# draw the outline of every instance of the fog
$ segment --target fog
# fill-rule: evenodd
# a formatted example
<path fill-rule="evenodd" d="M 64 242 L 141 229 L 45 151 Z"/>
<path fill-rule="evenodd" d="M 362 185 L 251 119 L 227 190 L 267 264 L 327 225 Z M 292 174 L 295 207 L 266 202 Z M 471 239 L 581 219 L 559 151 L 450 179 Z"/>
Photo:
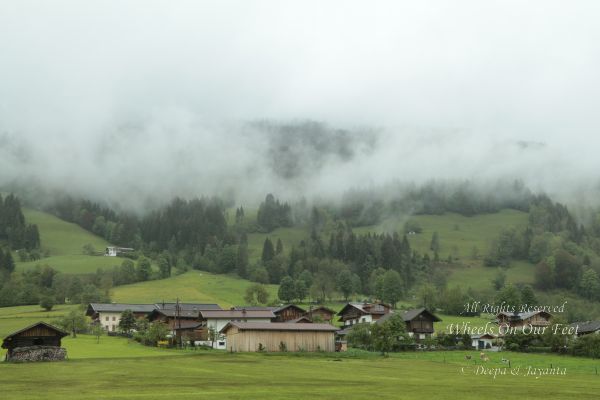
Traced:
<path fill-rule="evenodd" d="M 0 186 L 35 185 L 135 208 L 176 196 L 231 195 L 239 202 L 254 202 L 270 191 L 289 200 L 303 196 L 334 197 L 351 188 L 373 188 L 393 182 L 423 182 L 431 180 L 467 180 L 483 183 L 499 179 L 520 179 L 535 191 L 545 191 L 568 203 L 595 203 L 600 186 L 598 153 L 600 125 L 597 108 L 600 92 L 600 3 L 593 1 L 431 1 L 409 2 L 308 1 L 296 2 L 264 1 L 52 1 L 3 0 L 0 4 Z"/>

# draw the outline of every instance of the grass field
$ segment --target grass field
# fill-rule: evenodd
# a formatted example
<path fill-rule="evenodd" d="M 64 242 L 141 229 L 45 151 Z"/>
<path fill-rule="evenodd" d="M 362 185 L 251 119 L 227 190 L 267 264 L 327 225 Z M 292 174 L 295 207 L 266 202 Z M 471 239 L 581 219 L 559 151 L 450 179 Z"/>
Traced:
<path fill-rule="evenodd" d="M 473 251 L 475 247 L 480 255 L 485 254 L 491 241 L 496 238 L 503 228 L 524 226 L 527 222 L 528 214 L 520 211 L 506 209 L 497 213 L 477 215 L 472 217 L 467 217 L 453 213 L 448 213 L 441 215 L 419 215 L 413 216 L 409 219 L 418 223 L 422 229 L 421 233 L 408 236 L 411 246 L 422 254 L 427 252 L 431 254 L 430 247 L 431 239 L 434 232 L 438 232 L 440 243 L 440 258 L 446 258 L 450 255 L 465 260 L 472 260 Z M 405 221 L 397 222 L 390 220 L 376 226 L 362 227 L 354 229 L 355 233 L 378 232 L 396 232 L 403 233 Z"/>
<path fill-rule="evenodd" d="M 103 251 L 109 244 L 103 239 L 83 229 L 75 224 L 64 221 L 50 214 L 25 208 L 23 210 L 27 222 L 38 225 L 42 245 L 42 249 L 49 251 L 50 256 L 36 261 L 23 262 L 19 261 L 19 257 L 15 255 L 17 269 L 28 269 L 40 265 L 48 265 L 58 271 L 66 273 L 93 273 L 99 268 L 111 268 L 115 265 L 119 265 L 121 260 L 110 257 L 84 255 L 82 249 L 85 244 L 90 244 L 98 251 Z"/>
<path fill-rule="evenodd" d="M 519 373 L 496 376 L 476 374 L 477 352 L 442 352 L 394 354 L 387 359 L 371 353 L 354 356 L 350 354 L 231 354 L 223 352 L 207 352 L 168 354 L 168 350 L 155 349 L 153 353 L 137 354 L 127 343 L 120 345 L 107 340 L 96 346 L 92 338 L 77 338 L 83 348 L 97 347 L 95 358 L 79 359 L 73 356 L 66 362 L 29 364 L 0 363 L 0 383 L 4 399 L 42 398 L 55 399 L 139 398 L 220 399 L 363 399 L 367 398 L 388 399 L 411 399 L 434 398 L 457 399 L 508 398 L 539 399 L 595 399 L 600 388 L 600 376 L 594 374 L 599 360 L 576 359 L 569 357 L 507 353 L 491 354 L 486 367 L 506 371 L 506 365 L 500 362 L 501 357 L 511 358 L 512 370 Z M 527 366 L 546 367 L 550 365 L 566 368 L 566 375 L 534 377 L 525 375 Z M 472 354 L 475 360 L 465 361 L 464 354 Z M 121 352 L 118 357 L 114 357 L 113 351 Z"/>
<path fill-rule="evenodd" d="M 49 312 L 45 311 L 38 305 L 32 305 L 30 306 L 4 307 L 0 307 L 0 338 L 1 338 L 17 330 L 39 321 L 43 321 L 51 323 L 56 319 L 63 315 L 68 313 L 72 309 L 80 306 L 74 305 L 57 305 Z"/>
<path fill-rule="evenodd" d="M 243 298 L 247 287 L 254 284 L 250 281 L 226 275 L 220 275 L 196 271 L 190 271 L 184 274 L 163 280 L 151 281 L 116 287 L 112 291 L 112 300 L 116 302 L 153 303 L 163 301 L 174 301 L 177 296 L 183 302 L 193 302 L 216 303 L 224 307 L 235 305 L 241 305 L 246 303 Z M 267 285 L 271 301 L 277 298 L 277 285 Z"/>

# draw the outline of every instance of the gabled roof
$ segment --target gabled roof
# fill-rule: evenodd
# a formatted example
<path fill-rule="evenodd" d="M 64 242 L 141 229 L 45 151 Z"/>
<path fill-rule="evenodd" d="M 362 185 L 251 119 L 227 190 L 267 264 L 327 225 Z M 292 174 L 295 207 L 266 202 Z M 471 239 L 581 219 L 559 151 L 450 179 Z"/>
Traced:
<path fill-rule="evenodd" d="M 300 313 L 304 313 L 307 311 L 302 308 L 294 304 L 287 304 L 289 305 L 285 305 L 275 308 L 273 311 L 274 314 L 277 314 L 289 308 L 294 308 L 300 312 Z"/>
<path fill-rule="evenodd" d="M 537 310 L 539 311 L 534 311 L 517 313 L 505 312 L 501 312 L 496 315 L 496 317 L 498 317 L 502 315 L 511 318 L 515 318 L 519 320 L 525 320 L 534 316 L 538 314 L 542 314 L 546 316 L 547 318 L 551 318 L 552 314 L 542 310 Z"/>
<path fill-rule="evenodd" d="M 155 319 L 160 315 L 164 316 L 168 318 L 176 318 L 174 317 L 180 318 L 197 319 L 199 314 L 199 310 L 179 310 L 179 312 L 174 309 L 155 309 L 150 313 L 149 318 L 151 320 Z"/>
<path fill-rule="evenodd" d="M 68 333 L 59 328 L 42 321 L 40 321 L 12 333 L 4 338 L 4 342 L 9 341 L 14 337 L 22 333 L 37 327 L 41 325 L 51 330 L 56 332 L 56 336 L 63 337 L 68 336 Z M 5 348 L 5 343 L 3 343 L 2 347 Z"/>
<path fill-rule="evenodd" d="M 198 311 L 202 310 L 221 310 L 221 308 L 218 304 L 212 303 L 179 303 L 179 310 L 188 310 L 200 312 Z M 166 310 L 175 309 L 178 303 L 157 303 L 155 305 L 157 309 Z"/>
<path fill-rule="evenodd" d="M 267 310 L 206 310 L 199 313 L 200 318 L 209 319 L 249 319 L 253 318 L 270 319 L 275 318 L 273 311 Z"/>
<path fill-rule="evenodd" d="M 381 315 L 386 314 L 386 307 L 387 309 L 391 308 L 388 305 L 380 303 L 348 303 L 336 314 L 341 316 L 349 309 L 353 308 L 359 311 L 362 315 L 369 314 L 374 314 Z"/>
<path fill-rule="evenodd" d="M 303 316 L 292 320 L 284 321 L 287 323 L 314 323 L 307 317 Z"/>
<path fill-rule="evenodd" d="M 153 311 L 157 307 L 153 304 L 136 304 L 114 303 L 90 303 L 87 308 L 86 315 L 92 315 L 99 312 L 117 312 L 121 313 L 126 310 L 130 310 L 135 313 L 149 313 Z"/>
<path fill-rule="evenodd" d="M 408 310 L 403 312 L 402 317 L 405 322 L 411 321 L 420 315 L 424 314 L 429 315 L 434 322 L 438 322 L 442 320 L 425 308 L 417 308 L 419 309 L 414 309 Z"/>
<path fill-rule="evenodd" d="M 576 322 L 571 324 L 571 327 L 576 328 L 578 333 L 590 333 L 595 332 L 600 330 L 600 321 L 588 321 L 584 322 Z"/>
<path fill-rule="evenodd" d="M 338 328 L 328 324 L 302 323 L 289 323 L 285 322 L 275 323 L 247 322 L 230 322 L 219 331 L 222 333 L 226 332 L 231 327 L 235 327 L 242 331 L 262 331 L 266 330 L 271 331 L 303 331 L 312 332 L 317 331 L 334 332 L 338 331 Z"/>
<path fill-rule="evenodd" d="M 233 308 L 234 310 L 261 311 L 273 311 L 277 309 L 279 307 L 265 306 L 234 306 Z"/>
<path fill-rule="evenodd" d="M 333 315 L 337 313 L 333 310 L 327 307 L 323 306 L 317 306 L 317 307 L 310 309 L 307 313 L 315 312 L 320 311 L 324 311 L 332 314 Z"/>
<path fill-rule="evenodd" d="M 496 337 L 495 335 L 488 333 L 484 333 L 486 334 L 475 334 L 470 336 L 472 340 L 473 339 L 495 339 Z"/>
<path fill-rule="evenodd" d="M 401 314 L 403 321 L 408 322 L 413 320 L 420 315 L 428 315 L 433 322 L 438 322 L 442 320 L 424 308 L 419 308 L 417 309 L 413 309 L 405 311 L 396 311 Z M 382 324 L 390 318 L 391 316 L 396 314 L 396 312 L 392 311 L 391 312 L 383 316 L 376 321 L 377 324 Z"/>

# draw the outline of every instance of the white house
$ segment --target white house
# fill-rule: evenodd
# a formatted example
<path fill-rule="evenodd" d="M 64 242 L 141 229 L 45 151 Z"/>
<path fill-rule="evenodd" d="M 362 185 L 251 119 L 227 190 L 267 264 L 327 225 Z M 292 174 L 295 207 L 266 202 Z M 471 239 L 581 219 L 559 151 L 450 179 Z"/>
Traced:
<path fill-rule="evenodd" d="M 108 332 L 114 332 L 118 330 L 121 315 L 124 310 L 131 310 L 136 318 L 144 318 L 150 314 L 157 307 L 153 304 L 128 304 L 106 303 L 90 303 L 87 308 L 86 315 L 90 316 L 94 322 L 100 323 L 104 330 Z"/>
<path fill-rule="evenodd" d="M 496 337 L 496 336 L 492 334 L 486 333 L 487 334 L 475 335 L 471 335 L 472 345 L 472 347 L 480 350 L 487 349 L 491 349 L 493 346 L 492 341 L 497 338 Z"/>
<path fill-rule="evenodd" d="M 205 325 L 209 332 L 217 335 L 214 341 L 210 340 L 205 344 L 210 345 L 217 349 L 226 349 L 226 336 L 219 332 L 230 322 L 259 322 L 270 323 L 276 317 L 273 311 L 264 309 L 260 310 L 232 309 L 228 310 L 203 310 L 199 312 L 200 319 Z"/>
<path fill-rule="evenodd" d="M 104 256 L 108 256 L 115 257 L 119 255 L 121 253 L 133 251 L 135 250 L 132 248 L 115 247 L 109 246 L 111 247 L 106 247 Z"/>

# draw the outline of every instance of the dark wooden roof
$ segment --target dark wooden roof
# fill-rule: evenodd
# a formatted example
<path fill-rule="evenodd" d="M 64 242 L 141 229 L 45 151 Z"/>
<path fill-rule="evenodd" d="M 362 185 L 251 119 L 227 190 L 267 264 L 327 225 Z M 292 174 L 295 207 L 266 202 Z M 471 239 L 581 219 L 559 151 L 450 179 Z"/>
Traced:
<path fill-rule="evenodd" d="M 199 310 L 186 310 L 182 309 L 178 312 L 174 309 L 154 309 L 148 317 L 151 321 L 162 315 L 168 318 L 173 318 L 177 317 L 178 318 L 197 319 L 199 315 Z"/>
<path fill-rule="evenodd" d="M 590 333 L 595 332 L 600 330 L 600 321 L 588 321 L 584 322 L 576 322 L 571 324 L 570 326 L 574 328 L 577 328 L 577 332 L 580 334 Z"/>
<path fill-rule="evenodd" d="M 87 308 L 86 315 L 90 316 L 95 313 L 102 312 L 116 312 L 121 313 L 126 310 L 130 310 L 135 313 L 149 313 L 153 311 L 157 307 L 153 304 L 135 304 L 113 303 L 90 303 Z"/>
<path fill-rule="evenodd" d="M 308 317 L 304 316 L 291 320 L 285 321 L 287 323 L 313 323 Z"/>
<path fill-rule="evenodd" d="M 59 328 L 42 321 L 40 321 L 14 332 L 11 334 L 5 337 L 1 348 L 6 348 L 5 345 L 7 341 L 11 341 L 15 337 L 20 336 L 24 333 L 28 331 L 36 328 L 42 326 L 50 330 L 51 331 L 55 332 L 55 336 L 62 338 L 63 337 L 68 336 L 68 333 Z"/>
<path fill-rule="evenodd" d="M 323 306 L 318 306 L 314 308 L 313 308 L 308 311 L 308 313 L 312 312 L 323 311 L 327 312 L 333 315 L 337 314 L 336 313 L 335 311 L 327 307 Z"/>
<path fill-rule="evenodd" d="M 202 310 L 220 310 L 222 309 L 218 304 L 212 303 L 179 303 L 179 310 L 188 310 L 200 312 L 198 311 Z M 157 303 L 155 305 L 157 309 L 167 310 L 171 309 L 175 309 L 178 303 Z"/>
<path fill-rule="evenodd" d="M 302 308 L 294 304 L 287 304 L 289 305 L 284 305 L 277 308 L 273 310 L 274 315 L 275 314 L 278 314 L 283 311 L 289 308 L 294 308 L 300 312 L 300 313 L 304 313 L 307 311 Z"/>
<path fill-rule="evenodd" d="M 383 316 L 375 322 L 378 324 L 382 324 L 390 318 L 397 313 L 401 313 L 400 314 L 405 322 L 409 322 L 411 321 L 420 315 L 428 315 L 433 322 L 438 322 L 442 320 L 424 308 L 419 308 L 417 309 L 413 309 L 401 312 L 400 311 L 396 312 L 391 312 Z"/>
<path fill-rule="evenodd" d="M 271 319 L 276 317 L 273 311 L 267 310 L 212 310 L 200 311 L 200 317 L 206 319 L 239 319 L 260 318 Z"/>
<path fill-rule="evenodd" d="M 220 332 L 223 333 L 227 331 L 230 327 L 235 327 L 240 330 L 249 331 L 303 331 L 312 332 L 316 331 L 335 332 L 340 328 L 327 324 L 303 323 L 278 322 L 274 323 L 248 322 L 229 322 L 226 326 L 222 328 Z"/>

